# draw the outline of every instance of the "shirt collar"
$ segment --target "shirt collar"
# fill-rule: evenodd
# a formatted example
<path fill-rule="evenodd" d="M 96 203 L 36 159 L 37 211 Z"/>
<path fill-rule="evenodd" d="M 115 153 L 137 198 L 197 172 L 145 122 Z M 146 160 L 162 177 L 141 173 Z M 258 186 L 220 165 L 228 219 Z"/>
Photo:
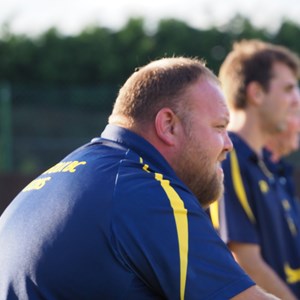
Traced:
<path fill-rule="evenodd" d="M 277 174 L 280 176 L 292 176 L 293 170 L 292 165 L 282 158 L 277 162 L 273 162 L 271 159 L 271 153 L 269 150 L 265 149 L 264 150 L 263 152 L 264 156 L 264 160 L 265 160 L 268 167 L 272 172 Z"/>
<path fill-rule="evenodd" d="M 141 157 L 142 157 L 145 163 L 151 163 L 151 167 L 155 166 L 159 171 L 169 175 L 173 177 L 177 177 L 174 171 L 169 164 L 157 149 L 150 143 L 142 137 L 135 133 L 125 128 L 119 126 L 108 124 L 105 128 L 101 135 L 101 139 L 103 139 L 115 142 L 122 146 L 130 149 L 137 153 Z"/>
<path fill-rule="evenodd" d="M 229 135 L 234 147 L 238 149 L 239 153 L 242 153 L 243 156 L 252 161 L 257 162 L 259 158 L 252 148 L 248 145 L 246 141 L 240 137 L 237 133 L 233 132 L 229 132 Z"/>

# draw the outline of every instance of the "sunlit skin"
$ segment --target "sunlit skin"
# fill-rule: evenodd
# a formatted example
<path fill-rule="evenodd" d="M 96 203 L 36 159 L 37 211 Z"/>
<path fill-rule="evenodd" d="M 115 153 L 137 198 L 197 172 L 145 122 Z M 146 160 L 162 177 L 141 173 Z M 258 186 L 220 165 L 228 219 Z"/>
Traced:
<path fill-rule="evenodd" d="M 187 185 L 198 198 L 203 207 L 208 207 L 214 200 L 219 198 L 223 191 L 223 172 L 221 167 L 221 163 L 226 157 L 226 153 L 232 150 L 232 143 L 229 137 L 226 129 L 229 121 L 229 112 L 225 102 L 224 96 L 220 88 L 215 82 L 200 80 L 190 87 L 187 93 L 188 101 L 186 108 L 188 112 L 189 123 L 182 126 L 181 139 L 181 145 L 178 149 L 178 158 L 174 164 L 174 168 L 178 175 Z"/>

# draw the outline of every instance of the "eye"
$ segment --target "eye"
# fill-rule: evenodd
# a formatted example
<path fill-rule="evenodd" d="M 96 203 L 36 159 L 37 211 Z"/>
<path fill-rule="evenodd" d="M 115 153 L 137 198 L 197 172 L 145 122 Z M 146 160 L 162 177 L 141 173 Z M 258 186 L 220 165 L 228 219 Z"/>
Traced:
<path fill-rule="evenodd" d="M 226 132 L 227 128 L 227 124 L 218 124 L 220 125 L 216 125 L 216 128 L 218 132 L 224 134 L 222 133 Z"/>

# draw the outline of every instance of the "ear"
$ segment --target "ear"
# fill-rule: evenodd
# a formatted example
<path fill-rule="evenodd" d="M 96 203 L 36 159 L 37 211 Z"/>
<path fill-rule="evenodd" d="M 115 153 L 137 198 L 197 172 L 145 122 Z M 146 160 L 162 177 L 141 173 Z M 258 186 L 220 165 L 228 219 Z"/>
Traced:
<path fill-rule="evenodd" d="M 263 101 L 264 91 L 261 85 L 257 82 L 254 81 L 249 83 L 246 89 L 247 96 L 249 103 L 253 104 L 253 105 L 257 106 L 261 105 L 262 101 Z"/>
<path fill-rule="evenodd" d="M 160 140 L 162 141 L 166 144 L 170 146 L 172 146 L 176 144 L 178 130 L 181 125 L 181 123 L 179 119 L 173 111 L 172 109 L 168 108 L 162 108 L 157 114 L 155 120 L 155 126 L 156 132 Z"/>

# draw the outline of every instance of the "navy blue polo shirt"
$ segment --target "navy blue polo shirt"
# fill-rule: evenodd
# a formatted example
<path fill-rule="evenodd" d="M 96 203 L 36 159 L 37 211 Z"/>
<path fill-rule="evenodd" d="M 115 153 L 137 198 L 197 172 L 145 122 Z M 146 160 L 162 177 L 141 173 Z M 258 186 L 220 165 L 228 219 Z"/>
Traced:
<path fill-rule="evenodd" d="M 230 137 L 234 145 L 234 149 L 223 163 L 225 190 L 224 197 L 219 205 L 219 229 L 221 236 L 225 242 L 235 241 L 237 242 L 258 244 L 261 248 L 261 253 L 264 259 L 290 287 L 300 299 L 300 215 L 297 202 L 292 194 L 290 184 L 283 180 L 277 171 L 278 166 L 271 166 L 271 162 L 267 158 L 259 159 L 249 146 L 236 134 L 230 132 Z"/>
<path fill-rule="evenodd" d="M 26 187 L 12 202 L 0 218 L 0 299 L 176 299 L 229 299 L 254 284 L 235 262 L 230 252 L 212 227 L 209 219 L 190 190 L 179 180 L 171 167 L 155 148 L 141 137 L 125 129 L 116 126 L 108 125 L 101 137 L 73 152 L 60 162 L 43 173 Z"/>

